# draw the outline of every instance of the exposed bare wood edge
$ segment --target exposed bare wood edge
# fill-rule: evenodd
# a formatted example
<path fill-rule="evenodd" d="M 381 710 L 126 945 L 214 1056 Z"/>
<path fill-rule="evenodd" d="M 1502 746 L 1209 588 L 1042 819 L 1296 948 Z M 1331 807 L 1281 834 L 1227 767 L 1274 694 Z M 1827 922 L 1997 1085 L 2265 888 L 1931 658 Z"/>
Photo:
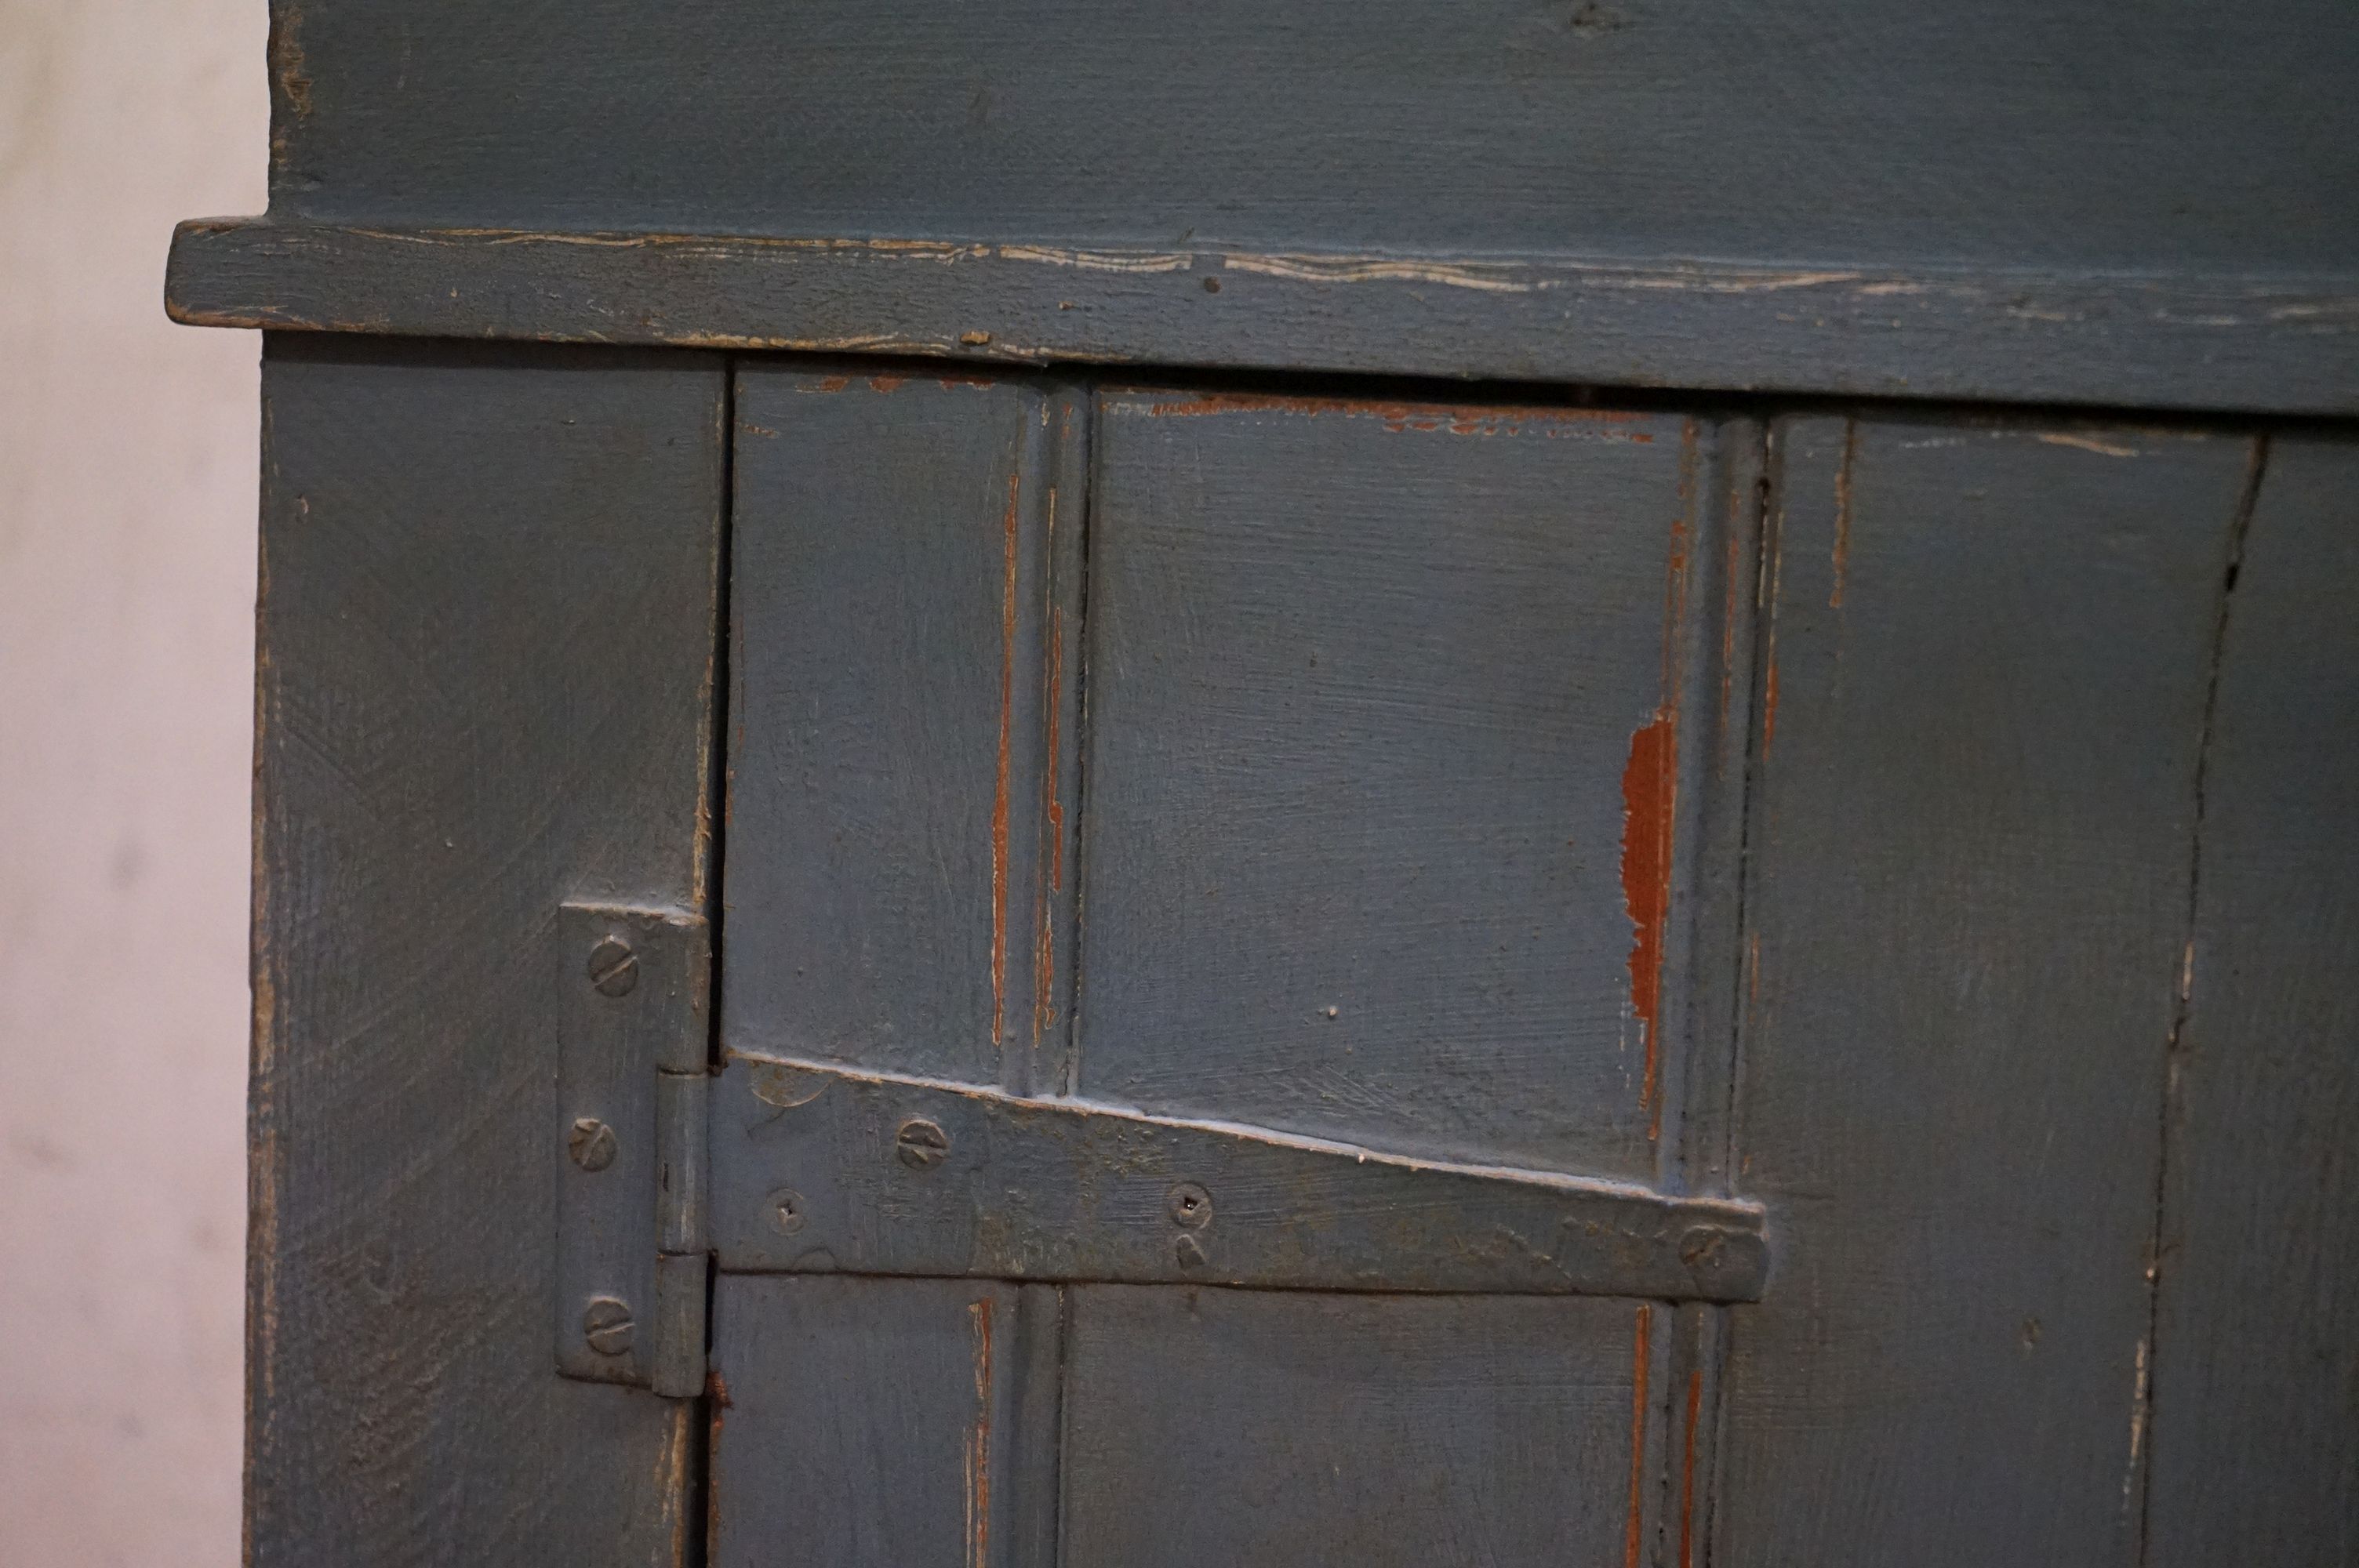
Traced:
<path fill-rule="evenodd" d="M 925 355 L 1032 364 L 1057 361 L 1329 371 L 1810 395 L 1851 395 L 2314 415 L 2359 414 L 2359 277 L 2257 279 L 1797 269 L 1722 264 L 1473 260 L 1214 251 L 1122 251 L 1006 243 L 452 229 L 390 229 L 244 219 L 188 222 L 176 232 L 167 277 L 167 311 L 186 324 L 397 335 Z"/>

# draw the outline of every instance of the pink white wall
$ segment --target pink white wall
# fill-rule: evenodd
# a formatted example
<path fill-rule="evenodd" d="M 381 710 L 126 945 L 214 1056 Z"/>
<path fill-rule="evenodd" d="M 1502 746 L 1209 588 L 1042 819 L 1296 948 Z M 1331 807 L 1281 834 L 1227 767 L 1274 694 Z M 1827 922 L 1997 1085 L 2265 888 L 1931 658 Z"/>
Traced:
<path fill-rule="evenodd" d="M 258 339 L 170 326 L 159 307 L 166 240 L 178 217 L 261 210 L 266 150 L 265 0 L 0 0 L 0 1563 L 218 1565 L 237 1561 L 241 1416 L 245 967 Z"/>

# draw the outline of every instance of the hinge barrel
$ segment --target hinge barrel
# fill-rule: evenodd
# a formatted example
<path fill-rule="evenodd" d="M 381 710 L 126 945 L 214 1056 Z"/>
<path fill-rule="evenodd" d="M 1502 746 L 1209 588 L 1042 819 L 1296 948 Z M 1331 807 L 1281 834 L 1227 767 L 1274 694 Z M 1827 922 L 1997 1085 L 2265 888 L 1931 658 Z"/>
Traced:
<path fill-rule="evenodd" d="M 710 1077 L 701 1068 L 691 1073 L 664 1071 L 655 1074 L 657 1124 L 655 1336 L 649 1379 L 653 1392 L 669 1397 L 689 1397 L 701 1391 L 704 1380 L 708 1255 L 705 1149 Z"/>
<path fill-rule="evenodd" d="M 659 1072 L 654 1076 L 657 1117 L 656 1248 L 661 1254 L 704 1253 L 707 1249 L 705 1150 L 709 1077 L 701 1068 L 694 1073 Z"/>

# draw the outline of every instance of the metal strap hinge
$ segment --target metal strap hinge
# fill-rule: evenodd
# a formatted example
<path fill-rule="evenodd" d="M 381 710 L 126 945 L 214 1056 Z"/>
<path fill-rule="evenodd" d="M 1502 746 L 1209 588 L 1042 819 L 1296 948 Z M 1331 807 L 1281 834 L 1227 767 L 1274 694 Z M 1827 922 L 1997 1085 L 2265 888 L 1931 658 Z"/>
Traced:
<path fill-rule="evenodd" d="M 1386 1292 L 1608 1295 L 1735 1303 L 1760 1298 L 1769 1271 L 1765 1212 L 1749 1201 L 1668 1194 L 1628 1182 L 1410 1157 L 1253 1127 L 1159 1115 L 1080 1099 L 1020 1098 L 986 1087 L 733 1053 L 712 1083 L 712 1243 L 720 1270 Z"/>
<path fill-rule="evenodd" d="M 557 1007 L 560 1033 L 557 1112 L 556 1361 L 566 1377 L 638 1385 L 669 1398 L 701 1393 L 705 1379 L 708 1240 L 706 1152 L 711 964 L 707 925 L 701 916 L 680 912 L 568 903 L 557 914 Z"/>

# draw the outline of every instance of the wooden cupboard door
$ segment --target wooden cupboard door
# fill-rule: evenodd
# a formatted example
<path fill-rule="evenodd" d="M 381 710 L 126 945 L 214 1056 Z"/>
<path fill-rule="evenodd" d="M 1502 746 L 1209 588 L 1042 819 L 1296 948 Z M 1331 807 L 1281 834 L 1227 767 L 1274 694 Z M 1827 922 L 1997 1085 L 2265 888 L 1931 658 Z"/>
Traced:
<path fill-rule="evenodd" d="M 2346 1532 L 2348 1370 L 2330 1338 L 2349 1271 L 2280 1236 L 2280 1211 L 2324 1235 L 2353 1203 L 2332 1108 L 2350 1099 L 2332 805 L 2349 794 L 2348 702 L 2331 649 L 2351 453 L 2332 441 L 2049 421 L 1811 415 L 1758 427 L 1684 416 L 756 371 L 740 377 L 723 1070 L 712 1127 L 716 1173 L 743 1170 L 826 1076 L 1253 1144 L 1752 1201 L 1767 1214 L 1768 1281 L 1756 1293 L 1433 1286 L 1427 1199 L 1401 1198 L 1400 1255 L 1341 1290 L 1310 1253 L 1249 1277 L 1155 1270 L 1038 1245 L 1047 1195 L 1018 1177 L 957 1189 L 964 1240 L 912 1265 L 876 1236 L 925 1221 L 922 1188 L 872 1181 L 863 1226 L 829 1233 L 823 1163 L 783 1171 L 820 1197 L 716 1220 L 713 1560 L 1103 1564 L 2197 1561 L 2235 1524 L 2321 1563 Z M 1212 1189 L 1211 1225 L 1282 1226 L 1302 1191 Z M 887 1118 L 867 1154 L 974 1179 L 963 1154 L 897 1144 Z M 2256 1314 L 2299 1313 L 2260 1349 Z M 1469 1257 L 1512 1232 L 1466 1229 Z"/>
<path fill-rule="evenodd" d="M 1700 853 L 1732 831 L 1746 701 L 1756 431 L 1668 414 L 1277 398 L 756 370 L 739 378 L 722 1032 L 732 1066 L 807 1063 L 1428 1159 L 1680 1188 L 1721 1178 L 1682 1152 L 1725 1101 L 1732 858 Z M 751 1272 L 723 1220 L 715 1297 L 714 1562 L 1505 1563 L 1639 1560 L 1694 1446 L 1670 1393 L 1702 1354 L 1704 1314 L 1614 1296 L 1411 1294 L 854 1274 L 821 1246 Z M 726 1073 L 712 1134 L 723 1166 L 796 1100 L 730 1098 Z M 978 1193 L 979 1225 L 1038 1195 Z M 1699 1019 L 1717 1019 L 1722 1054 L 1691 1053 Z"/>

